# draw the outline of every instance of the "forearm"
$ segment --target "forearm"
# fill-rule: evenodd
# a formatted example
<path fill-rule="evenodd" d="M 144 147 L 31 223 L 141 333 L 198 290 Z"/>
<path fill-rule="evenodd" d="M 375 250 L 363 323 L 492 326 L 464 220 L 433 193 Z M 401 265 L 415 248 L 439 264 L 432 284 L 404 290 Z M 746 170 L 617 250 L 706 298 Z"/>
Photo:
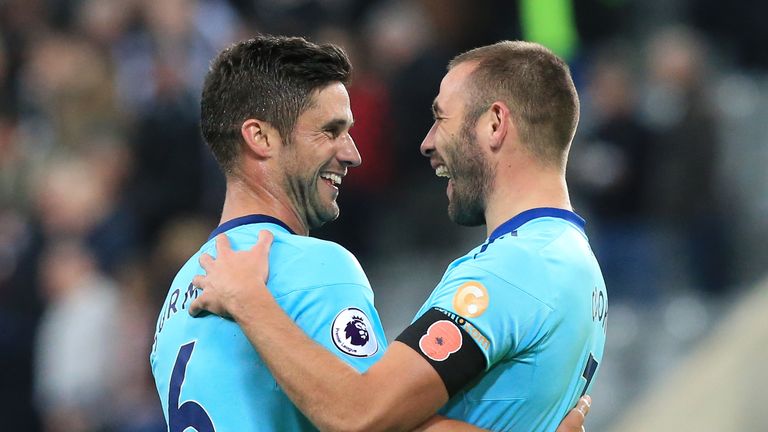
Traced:
<path fill-rule="evenodd" d="M 401 430 L 413 428 L 435 410 L 428 412 L 422 417 L 411 420 L 397 416 L 397 410 L 389 411 L 390 407 L 399 403 L 394 392 L 389 391 L 389 387 L 372 382 L 366 374 L 361 374 L 309 338 L 284 312 L 271 297 L 262 299 L 253 307 L 241 308 L 239 313 L 233 316 L 270 370 L 278 383 L 293 402 L 321 430 Z M 270 326 L 263 326 L 263 322 L 269 322 Z"/>
<path fill-rule="evenodd" d="M 299 409 L 320 428 L 326 430 L 335 430 L 348 414 L 340 411 L 355 405 L 345 402 L 349 395 L 358 395 L 362 393 L 355 385 L 360 375 L 350 366 L 329 361 L 324 354 L 332 355 L 304 334 L 290 319 L 275 302 L 263 301 L 256 307 L 248 308 L 233 316 L 270 370 L 278 384 Z M 304 366 L 310 358 L 314 367 Z M 270 327 L 262 326 L 259 322 L 270 322 Z M 331 409 L 331 402 L 337 405 Z M 293 342 L 285 343 L 286 339 Z M 330 380 L 335 381 L 331 386 Z"/>
<path fill-rule="evenodd" d="M 233 252 L 226 235 L 216 237 L 217 260 L 206 254 L 200 256 L 200 264 L 207 273 L 193 278 L 193 285 L 203 289 L 203 293 L 190 304 L 189 313 L 194 316 L 206 311 L 235 319 L 279 384 L 291 400 L 317 426 L 325 430 L 412 430 L 431 416 L 448 400 L 448 390 L 436 369 L 411 347 L 399 342 L 393 343 L 385 353 L 360 361 L 371 366 L 362 374 L 336 355 L 310 338 L 279 306 L 264 283 L 267 279 L 267 256 L 272 237 L 267 231 L 261 231 L 256 246 L 249 251 Z M 333 308 L 346 306 L 355 293 L 330 290 L 322 303 L 312 302 L 304 310 L 304 320 L 328 320 L 328 306 Z M 328 322 L 322 321 L 311 323 L 310 335 L 325 341 Z M 372 309 L 368 294 L 357 292 L 359 306 Z M 339 348 L 339 357 L 348 355 L 348 351 Z M 380 328 L 368 328 L 379 334 L 382 339 Z M 254 266 L 253 261 L 262 262 L 262 267 Z M 323 334 L 316 333 L 322 328 Z M 345 255 L 335 258 L 345 259 Z"/>

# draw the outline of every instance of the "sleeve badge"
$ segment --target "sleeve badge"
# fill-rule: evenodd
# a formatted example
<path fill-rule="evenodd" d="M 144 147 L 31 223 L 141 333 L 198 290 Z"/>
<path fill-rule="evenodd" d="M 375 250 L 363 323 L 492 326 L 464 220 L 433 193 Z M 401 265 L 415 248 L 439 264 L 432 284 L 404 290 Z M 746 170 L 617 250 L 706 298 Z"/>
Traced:
<path fill-rule="evenodd" d="M 374 328 L 366 314 L 360 309 L 352 307 L 348 307 L 339 312 L 332 323 L 331 330 L 331 338 L 337 349 L 346 354 L 356 357 L 369 357 L 374 355 L 378 350 L 378 344 L 374 330 Z"/>

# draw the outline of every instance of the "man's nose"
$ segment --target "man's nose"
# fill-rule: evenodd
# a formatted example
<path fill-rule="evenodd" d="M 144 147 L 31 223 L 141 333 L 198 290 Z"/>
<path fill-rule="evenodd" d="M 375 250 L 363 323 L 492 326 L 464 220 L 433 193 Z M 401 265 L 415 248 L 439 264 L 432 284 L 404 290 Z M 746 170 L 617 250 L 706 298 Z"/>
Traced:
<path fill-rule="evenodd" d="M 434 142 L 435 124 L 430 128 L 427 134 L 424 138 L 420 146 L 420 151 L 423 156 L 427 157 L 431 156 L 435 149 Z"/>
<path fill-rule="evenodd" d="M 341 162 L 347 167 L 356 167 L 362 164 L 362 160 L 360 154 L 356 146 L 352 137 L 348 134 L 345 138 L 338 155 Z"/>

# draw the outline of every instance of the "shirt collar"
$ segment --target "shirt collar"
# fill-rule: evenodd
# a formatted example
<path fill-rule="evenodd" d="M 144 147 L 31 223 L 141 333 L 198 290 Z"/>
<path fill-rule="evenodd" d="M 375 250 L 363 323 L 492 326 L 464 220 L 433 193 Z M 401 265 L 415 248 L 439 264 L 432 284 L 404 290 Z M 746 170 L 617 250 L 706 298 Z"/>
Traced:
<path fill-rule="evenodd" d="M 492 232 L 488 240 L 489 243 L 505 234 L 514 232 L 524 224 L 534 219 L 544 217 L 552 217 L 562 219 L 572 223 L 583 232 L 586 224 L 585 220 L 575 213 L 564 209 L 543 207 L 531 209 L 522 212 L 503 223 Z"/>
<path fill-rule="evenodd" d="M 287 230 L 290 234 L 295 234 L 295 232 L 289 228 L 287 224 L 276 218 L 271 216 L 260 214 L 253 214 L 235 218 L 223 223 L 213 230 L 208 239 L 209 241 L 218 235 L 239 226 L 258 223 L 270 223 L 278 225 Z"/>

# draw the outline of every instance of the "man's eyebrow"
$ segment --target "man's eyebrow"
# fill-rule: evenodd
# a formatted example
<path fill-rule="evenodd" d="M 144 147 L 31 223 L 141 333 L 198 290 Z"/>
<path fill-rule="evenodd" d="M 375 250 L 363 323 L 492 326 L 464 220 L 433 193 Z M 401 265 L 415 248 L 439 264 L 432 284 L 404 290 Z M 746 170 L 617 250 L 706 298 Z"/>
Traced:
<path fill-rule="evenodd" d="M 432 103 L 432 114 L 436 117 L 444 117 L 445 115 L 445 110 L 444 112 L 442 108 L 440 108 L 440 104 L 437 103 L 437 98 L 435 98 L 435 99 Z"/>
<path fill-rule="evenodd" d="M 346 128 L 351 128 L 354 123 L 354 119 L 350 122 L 346 119 L 341 118 L 337 118 L 329 121 L 324 124 L 321 128 L 323 130 L 338 130 Z"/>
<path fill-rule="evenodd" d="M 432 114 L 436 115 L 436 116 L 443 113 L 443 110 L 440 109 L 440 105 L 437 104 L 437 99 L 436 99 L 432 101 Z"/>

